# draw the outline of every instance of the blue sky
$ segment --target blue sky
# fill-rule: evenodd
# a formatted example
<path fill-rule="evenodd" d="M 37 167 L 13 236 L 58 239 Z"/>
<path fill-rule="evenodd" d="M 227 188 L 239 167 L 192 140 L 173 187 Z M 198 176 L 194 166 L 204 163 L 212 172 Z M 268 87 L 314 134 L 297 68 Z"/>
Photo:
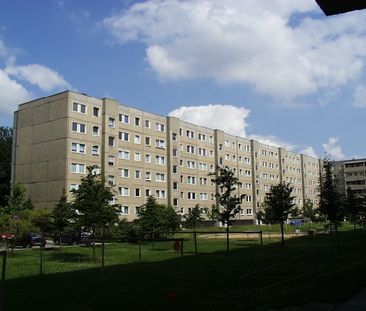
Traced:
<path fill-rule="evenodd" d="M 298 152 L 321 156 L 326 152 L 334 159 L 366 156 L 365 120 L 366 116 L 366 10 L 326 18 L 313 0 L 220 0 L 188 0 L 116 1 L 78 0 L 49 1 L 5 0 L 0 2 L 0 125 L 12 125 L 12 113 L 20 103 L 67 89 L 71 89 L 98 97 L 112 97 L 124 104 L 163 115 L 171 114 L 188 121 L 224 130 L 268 143 L 283 146 Z"/>

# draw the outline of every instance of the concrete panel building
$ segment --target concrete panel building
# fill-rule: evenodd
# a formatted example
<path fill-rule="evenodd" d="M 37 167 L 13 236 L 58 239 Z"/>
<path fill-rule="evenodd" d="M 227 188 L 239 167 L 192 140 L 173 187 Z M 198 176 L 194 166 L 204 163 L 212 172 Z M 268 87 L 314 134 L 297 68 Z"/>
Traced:
<path fill-rule="evenodd" d="M 202 207 L 210 207 L 217 204 L 215 195 L 217 190 L 209 173 L 214 172 L 217 166 L 228 166 L 233 170 L 242 184 L 237 190 L 239 195 L 246 194 L 241 211 L 236 220 L 243 222 L 253 222 L 256 211 L 262 207 L 265 195 L 269 191 L 271 186 L 283 181 L 290 182 L 294 187 L 295 202 L 300 208 L 308 197 L 317 204 L 316 190 L 319 173 L 319 160 L 308 156 L 297 154 L 281 148 L 265 145 L 257 141 L 231 135 L 220 130 L 207 128 L 185 122 L 174 117 L 165 117 L 123 105 L 112 99 L 101 99 L 70 91 L 66 91 L 19 105 L 19 110 L 14 113 L 14 140 L 13 147 L 12 180 L 23 183 L 36 207 L 52 208 L 58 202 L 63 189 L 70 190 L 78 187 L 81 177 L 85 175 L 87 166 L 93 166 L 93 170 L 104 175 L 106 181 L 115 191 L 115 203 L 120 205 L 120 214 L 130 220 L 136 219 L 140 205 L 145 203 L 148 196 L 153 195 L 159 203 L 172 205 L 180 214 L 185 214 L 198 203 Z"/>

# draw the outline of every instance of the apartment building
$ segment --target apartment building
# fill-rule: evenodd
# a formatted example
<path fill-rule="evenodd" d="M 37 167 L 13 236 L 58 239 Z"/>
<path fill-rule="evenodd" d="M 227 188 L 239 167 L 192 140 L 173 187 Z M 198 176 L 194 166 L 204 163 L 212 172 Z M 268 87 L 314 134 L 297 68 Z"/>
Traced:
<path fill-rule="evenodd" d="M 355 159 L 340 161 L 334 161 L 332 164 L 333 175 L 337 181 L 339 187 L 341 191 L 346 192 L 348 188 L 357 195 L 366 195 L 366 158 L 361 159 Z"/>
<path fill-rule="evenodd" d="M 117 101 L 105 98 L 100 99 L 71 91 L 67 91 L 20 105 L 14 116 L 14 136 L 12 170 L 12 180 L 23 183 L 36 207 L 50 208 L 57 204 L 63 189 L 70 190 L 78 187 L 81 177 L 85 176 L 87 167 L 92 165 L 94 172 L 103 174 L 107 183 L 112 186 L 116 193 L 114 203 L 119 204 L 121 216 L 131 220 L 137 217 L 140 206 L 145 203 L 148 196 L 153 195 L 159 203 L 172 205 L 180 214 L 185 214 L 198 203 L 202 207 L 210 207 L 217 204 L 215 195 L 218 190 L 211 180 L 210 173 L 214 172 L 217 166 L 229 166 L 235 173 L 242 185 L 237 189 L 238 195 L 245 194 L 241 212 L 237 217 L 238 221 L 253 222 L 256 210 L 262 207 L 265 195 L 269 191 L 271 186 L 287 180 L 294 186 L 295 203 L 301 207 L 307 197 L 316 203 L 316 179 L 319 175 L 319 164 L 317 159 L 291 152 L 281 148 L 265 145 L 257 141 L 227 134 L 220 130 L 207 128 L 185 122 L 174 117 L 165 117 L 122 105 Z"/>

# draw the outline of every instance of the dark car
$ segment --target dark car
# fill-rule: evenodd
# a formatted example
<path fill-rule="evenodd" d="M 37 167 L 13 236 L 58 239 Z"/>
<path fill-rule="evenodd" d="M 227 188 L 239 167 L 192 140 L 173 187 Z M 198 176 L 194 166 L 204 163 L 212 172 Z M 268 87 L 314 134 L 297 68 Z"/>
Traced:
<path fill-rule="evenodd" d="M 85 232 L 73 231 L 71 232 L 67 232 L 62 234 L 61 237 L 61 244 L 73 245 L 84 244 L 91 244 L 90 234 Z M 60 237 L 58 236 L 54 236 L 53 240 L 55 245 L 59 245 L 60 243 Z"/>
<path fill-rule="evenodd" d="M 15 246 L 20 246 L 24 248 L 30 248 L 34 246 L 40 246 L 44 247 L 46 244 L 46 240 L 41 234 L 37 233 L 28 233 L 21 236 L 15 238 Z"/>

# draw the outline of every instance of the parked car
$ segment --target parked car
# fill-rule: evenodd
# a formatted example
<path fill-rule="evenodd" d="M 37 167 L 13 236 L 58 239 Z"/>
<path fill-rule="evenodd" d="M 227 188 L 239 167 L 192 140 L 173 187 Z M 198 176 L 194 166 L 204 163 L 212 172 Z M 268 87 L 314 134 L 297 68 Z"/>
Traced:
<path fill-rule="evenodd" d="M 24 234 L 15 238 L 15 246 L 20 246 L 24 248 L 30 248 L 34 246 L 40 246 L 44 247 L 46 244 L 46 239 L 39 233 L 26 233 L 28 234 Z"/>
<path fill-rule="evenodd" d="M 62 233 L 61 238 L 61 244 L 73 245 L 84 244 L 91 244 L 91 242 L 90 233 L 84 232 L 74 231 L 70 231 L 72 232 L 68 232 Z M 60 243 L 60 237 L 58 236 L 54 236 L 53 238 L 54 244 L 59 245 Z"/>

